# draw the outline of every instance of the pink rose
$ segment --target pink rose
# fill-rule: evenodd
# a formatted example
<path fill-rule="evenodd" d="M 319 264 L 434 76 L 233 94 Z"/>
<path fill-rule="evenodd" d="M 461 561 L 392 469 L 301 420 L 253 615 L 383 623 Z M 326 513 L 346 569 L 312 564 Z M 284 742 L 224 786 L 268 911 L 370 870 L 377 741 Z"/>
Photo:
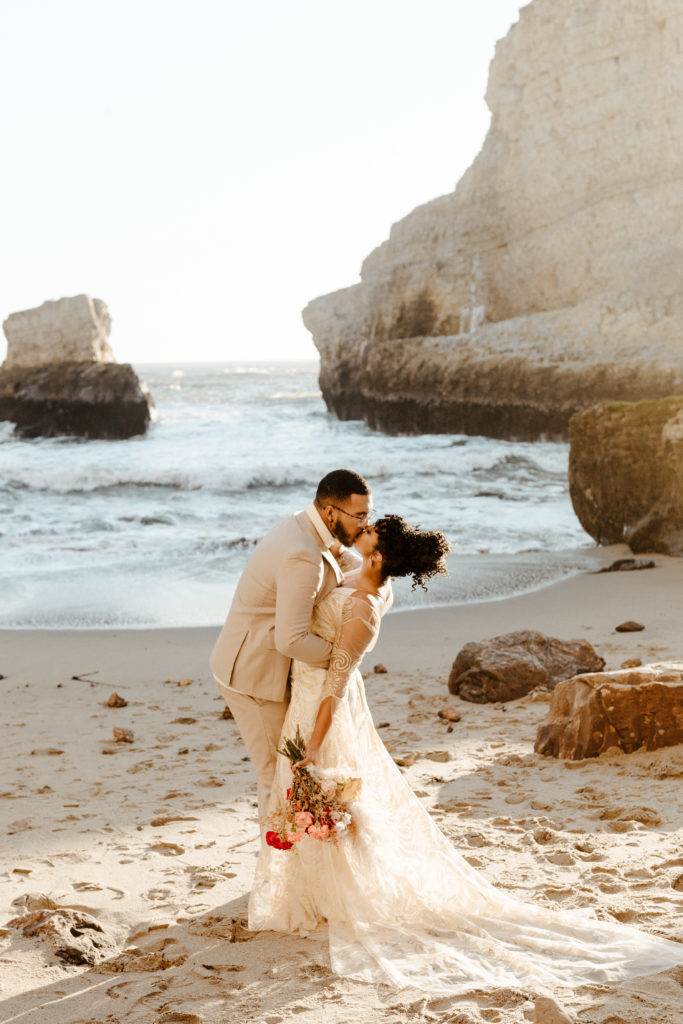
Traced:
<path fill-rule="evenodd" d="M 298 829 L 304 830 L 309 826 L 313 824 L 314 820 L 313 816 L 310 812 L 304 811 L 300 811 L 294 814 L 294 821 Z"/>
<path fill-rule="evenodd" d="M 305 831 L 298 830 L 294 831 L 287 832 L 287 840 L 291 843 L 296 843 L 301 841 L 305 837 L 306 833 Z"/>
<path fill-rule="evenodd" d="M 308 835 L 315 839 L 322 840 L 326 839 L 330 834 L 330 828 L 327 824 L 320 826 L 310 826 L 307 830 Z"/>

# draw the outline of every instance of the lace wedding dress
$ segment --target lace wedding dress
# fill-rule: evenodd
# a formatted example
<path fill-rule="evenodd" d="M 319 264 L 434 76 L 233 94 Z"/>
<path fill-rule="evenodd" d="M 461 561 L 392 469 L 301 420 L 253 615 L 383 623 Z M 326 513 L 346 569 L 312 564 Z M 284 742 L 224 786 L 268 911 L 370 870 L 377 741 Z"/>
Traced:
<path fill-rule="evenodd" d="M 294 662 L 291 703 L 283 727 L 283 737 L 293 737 L 298 725 L 305 739 L 311 734 L 321 700 L 330 693 L 335 698 L 333 720 L 315 764 L 341 777 L 361 777 L 361 797 L 351 805 L 357 831 L 336 845 L 307 837 L 286 852 L 265 846 L 260 855 L 249 905 L 249 929 L 308 933 L 327 919 L 332 969 L 340 975 L 453 995 L 481 987 L 526 986 L 539 990 L 617 981 L 629 977 L 655 973 L 683 962 L 683 945 L 618 924 L 599 921 L 590 910 L 556 911 L 519 901 L 499 890 L 464 860 L 433 822 L 400 773 L 373 726 L 358 665 L 363 653 L 372 647 L 379 628 L 380 608 L 341 586 L 317 606 L 312 629 L 335 643 L 329 671 Z M 279 755 L 269 810 L 276 811 L 292 781 L 289 760 Z"/>

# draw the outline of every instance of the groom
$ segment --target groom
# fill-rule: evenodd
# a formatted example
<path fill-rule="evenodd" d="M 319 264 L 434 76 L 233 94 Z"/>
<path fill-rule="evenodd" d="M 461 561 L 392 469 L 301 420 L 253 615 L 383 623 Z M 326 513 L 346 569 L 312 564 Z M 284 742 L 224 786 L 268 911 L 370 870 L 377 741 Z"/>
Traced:
<path fill-rule="evenodd" d="M 219 688 L 239 728 L 257 774 L 259 816 L 263 817 L 274 777 L 276 750 L 289 700 L 289 675 L 292 658 L 317 667 L 327 667 L 333 645 L 310 631 L 313 608 L 342 581 L 345 573 L 356 567 L 355 552 L 341 551 L 341 544 L 348 549 L 363 531 L 372 510 L 370 487 L 357 473 L 342 469 L 327 474 L 318 485 L 314 502 L 276 525 L 263 537 L 248 561 L 239 580 L 228 616 L 210 657 L 210 665 Z"/>

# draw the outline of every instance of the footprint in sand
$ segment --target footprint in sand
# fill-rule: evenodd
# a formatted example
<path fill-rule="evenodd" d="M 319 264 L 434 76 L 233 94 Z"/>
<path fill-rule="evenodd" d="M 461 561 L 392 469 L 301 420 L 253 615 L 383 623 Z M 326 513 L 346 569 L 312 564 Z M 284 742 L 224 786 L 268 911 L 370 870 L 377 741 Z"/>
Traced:
<path fill-rule="evenodd" d="M 166 842 L 159 842 L 149 847 L 150 850 L 161 854 L 165 856 L 176 856 L 185 853 L 185 848 L 176 843 Z"/>
<path fill-rule="evenodd" d="M 476 848 L 491 845 L 491 840 L 481 833 L 473 832 L 466 832 L 462 838 L 470 847 L 474 847 Z"/>
<path fill-rule="evenodd" d="M 325 965 L 314 963 L 302 967 L 299 972 L 300 977 L 311 980 L 328 981 L 335 982 L 336 978 L 331 969 Z"/>
<path fill-rule="evenodd" d="M 161 887 L 157 888 L 153 888 L 142 894 L 143 898 L 153 902 L 165 900 L 172 895 L 174 890 L 171 888 L 164 888 Z"/>
<path fill-rule="evenodd" d="M 661 823 L 661 817 L 654 809 L 642 806 L 627 808 L 620 807 L 604 809 L 600 815 L 600 820 L 612 821 L 614 826 L 617 821 L 630 822 L 636 822 L 644 825 L 648 827 L 655 827 Z"/>
<path fill-rule="evenodd" d="M 569 866 L 575 864 L 576 860 L 567 850 L 560 850 L 551 854 L 550 854 L 545 857 L 546 861 L 553 864 L 561 866 Z"/>
<path fill-rule="evenodd" d="M 543 895 L 546 899 L 560 901 L 570 896 L 574 893 L 573 887 L 567 886 L 568 887 L 550 886 L 544 888 L 542 891 Z"/>
<path fill-rule="evenodd" d="M 150 825 L 154 827 L 161 827 L 171 822 L 194 822 L 200 820 L 196 817 L 190 816 L 176 815 L 170 814 L 172 815 L 164 815 L 150 819 Z"/>
<path fill-rule="evenodd" d="M 128 981 L 124 982 L 121 982 L 105 990 L 107 996 L 113 999 L 117 999 L 121 997 L 122 991 L 132 985 L 135 981 Z"/>
<path fill-rule="evenodd" d="M 616 882 L 601 882 L 597 885 L 600 891 L 607 894 L 614 894 L 622 892 L 624 888 L 624 886 L 615 881 Z"/>
<path fill-rule="evenodd" d="M 629 923 L 637 916 L 636 911 L 629 907 L 624 909 L 614 908 L 608 908 L 609 912 L 614 918 L 622 923 Z"/>

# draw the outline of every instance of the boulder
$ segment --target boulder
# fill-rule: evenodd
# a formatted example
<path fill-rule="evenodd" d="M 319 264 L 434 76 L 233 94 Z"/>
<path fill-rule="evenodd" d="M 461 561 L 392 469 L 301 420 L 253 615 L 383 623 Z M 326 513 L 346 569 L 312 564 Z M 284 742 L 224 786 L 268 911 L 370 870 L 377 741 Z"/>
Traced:
<path fill-rule="evenodd" d="M 21 367 L 0 371 L 0 420 L 9 420 L 15 424 L 15 435 L 24 438 L 63 436 L 76 436 L 93 439 L 123 439 L 146 433 L 154 404 L 147 389 L 129 364 L 82 362 L 63 362 L 27 368 Z"/>
<path fill-rule="evenodd" d="M 3 368 L 31 367 L 58 362 L 115 362 L 108 340 L 111 326 L 111 319 L 107 306 L 103 301 L 82 295 L 45 302 L 39 307 L 10 314 L 3 324 L 8 346 Z"/>
<path fill-rule="evenodd" d="M 452 666 L 448 682 L 449 691 L 462 699 L 476 703 L 505 702 L 522 696 L 540 686 L 552 689 L 560 682 L 578 674 L 603 669 L 605 662 L 585 640 L 564 641 L 546 636 L 538 631 L 525 630 L 507 634 L 485 641 L 468 643 L 459 652 Z"/>
<path fill-rule="evenodd" d="M 585 530 L 600 544 L 627 542 L 634 552 L 653 551 L 669 554 L 683 553 L 683 397 L 670 397 L 658 400 L 629 403 L 603 403 L 574 415 L 570 422 L 569 490 L 574 510 Z"/>
<path fill-rule="evenodd" d="M 566 437 L 570 415 L 597 402 L 662 397 L 680 391 L 683 378 L 683 294 L 679 286 L 683 267 L 683 48 L 683 9 L 677 0 L 603 0 L 599 5 L 562 0 L 532 0 L 496 48 L 485 95 L 492 117 L 483 147 L 452 193 L 430 200 L 393 225 L 389 236 L 363 262 L 359 283 L 312 300 L 302 315 L 321 356 L 321 388 L 328 407 L 342 419 L 360 419 L 390 433 L 445 431 L 531 439 L 544 435 Z"/>
<path fill-rule="evenodd" d="M 627 753 L 643 748 L 647 750 L 683 743 L 683 663 L 658 663 L 631 669 L 585 674 L 561 683 L 553 691 L 545 722 L 539 727 L 534 749 L 540 754 L 575 760 L 597 756 L 615 746 Z"/>

